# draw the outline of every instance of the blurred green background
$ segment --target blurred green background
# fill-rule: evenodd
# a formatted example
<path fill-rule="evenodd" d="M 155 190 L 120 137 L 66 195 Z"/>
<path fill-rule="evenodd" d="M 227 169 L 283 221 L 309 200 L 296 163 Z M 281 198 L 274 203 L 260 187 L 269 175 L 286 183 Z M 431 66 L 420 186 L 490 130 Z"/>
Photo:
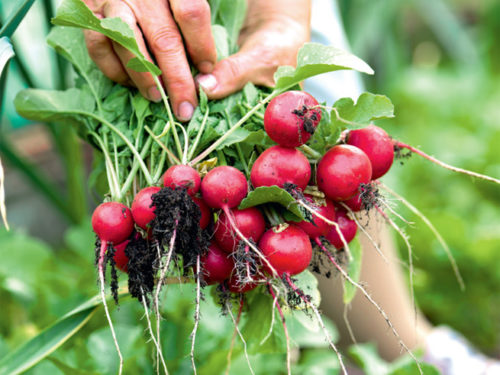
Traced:
<path fill-rule="evenodd" d="M 43 42 L 55 2 L 37 0 L 13 39 L 18 57 L 10 63 L 6 85 L 2 91 L 0 138 L 0 156 L 6 169 L 7 209 L 13 231 L 0 230 L 0 358 L 33 336 L 84 300 L 96 294 L 96 278 L 92 266 L 93 241 L 88 216 L 93 194 L 87 190 L 85 152 L 72 133 L 66 133 L 49 124 L 39 130 L 50 146 L 36 154 L 22 148 L 25 131 L 14 130 L 27 124 L 13 111 L 12 98 L 23 87 L 61 88 L 71 82 L 71 72 Z M 396 119 L 381 124 L 396 138 L 418 147 L 450 164 L 497 177 L 500 173 L 500 46 L 496 40 L 500 34 L 500 2 L 492 0 L 410 0 L 340 0 L 339 4 L 353 52 L 368 62 L 377 71 L 374 77 L 364 78 L 369 91 L 388 95 L 396 106 Z M 416 224 L 408 228 L 416 259 L 415 290 L 419 306 L 433 323 L 449 325 L 463 333 L 476 345 L 490 355 L 500 357 L 500 189 L 495 185 L 451 173 L 414 156 L 402 165 L 395 165 L 384 181 L 419 208 L 435 225 L 450 246 L 466 283 L 466 292 L 461 292 L 445 254 L 433 235 L 416 216 L 399 204 L 397 211 Z M 117 364 L 102 310 L 98 310 L 86 327 L 47 359 L 28 372 L 32 374 L 82 374 L 109 373 Z M 188 288 L 182 293 L 172 293 L 171 302 L 165 308 L 165 346 L 174 350 L 168 354 L 176 373 L 190 373 L 186 342 L 192 326 L 192 291 Z M 114 316 L 131 373 L 152 373 L 152 345 L 144 345 L 144 328 L 134 323 L 143 316 L 139 305 L 125 300 Z M 214 326 L 201 325 L 199 360 L 212 361 L 204 373 L 213 373 L 225 360 L 225 352 L 214 355 L 213 347 L 228 348 L 232 328 L 227 319 L 214 319 Z M 313 339 L 311 354 L 304 356 L 296 372 L 310 374 L 319 363 L 318 375 L 337 368 L 336 361 L 318 360 L 322 345 Z M 263 366 L 267 374 L 280 373 L 284 356 L 269 355 L 251 359 L 256 367 Z M 5 21 L 17 2 L 1 2 L 0 20 Z M 240 354 L 235 360 L 234 373 L 246 365 Z M 208 304 L 206 315 L 218 314 L 214 306 Z M 407 252 L 401 242 L 402 258 Z"/>

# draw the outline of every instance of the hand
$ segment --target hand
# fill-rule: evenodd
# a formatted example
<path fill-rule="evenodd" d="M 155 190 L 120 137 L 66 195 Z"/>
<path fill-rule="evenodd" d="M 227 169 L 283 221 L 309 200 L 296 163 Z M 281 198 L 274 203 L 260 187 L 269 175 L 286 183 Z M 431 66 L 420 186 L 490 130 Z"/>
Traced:
<path fill-rule="evenodd" d="M 290 65 L 295 66 L 298 49 L 310 38 L 310 14 L 311 4 L 310 0 L 249 0 L 247 17 L 239 38 L 240 52 L 218 62 L 210 74 L 199 74 L 196 78 L 197 83 L 202 86 L 208 97 L 212 99 L 222 98 L 241 89 L 248 81 L 259 85 L 270 86 L 274 85 L 273 75 L 279 65 Z"/>
<path fill-rule="evenodd" d="M 151 60 L 150 50 L 162 72 L 162 79 L 171 102 L 175 116 L 182 122 L 190 119 L 197 104 L 196 89 L 187 58 L 186 53 L 199 71 L 205 74 L 211 73 L 216 62 L 215 44 L 211 30 L 209 3 L 205 0 L 84 0 L 87 6 L 100 18 L 121 17 L 133 30 L 140 49 L 145 56 Z M 160 94 L 150 73 L 139 73 L 126 67 L 128 61 L 135 56 L 120 45 L 111 41 L 101 34 L 94 31 L 85 30 L 85 38 L 90 57 L 107 77 L 118 83 L 136 85 L 143 96 L 153 101 L 161 101 Z"/>

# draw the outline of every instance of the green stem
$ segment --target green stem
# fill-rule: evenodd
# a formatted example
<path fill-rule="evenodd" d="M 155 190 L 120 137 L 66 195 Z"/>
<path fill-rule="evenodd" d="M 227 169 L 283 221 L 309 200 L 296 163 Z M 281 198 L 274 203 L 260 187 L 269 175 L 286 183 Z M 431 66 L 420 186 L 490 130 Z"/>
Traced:
<path fill-rule="evenodd" d="M 235 146 L 238 156 L 238 157 L 244 168 L 246 176 L 249 177 L 250 173 L 248 168 L 248 164 L 244 157 L 240 146 L 239 143 L 236 143 Z M 232 125 L 229 113 L 228 112 L 225 108 L 224 112 L 226 119 L 226 120 L 230 127 L 232 127 Z"/>
<path fill-rule="evenodd" d="M 145 129 L 151 136 L 158 145 L 178 164 L 181 164 L 181 162 L 172 152 L 166 145 L 162 143 L 159 139 L 147 125 L 145 128 Z"/>
<path fill-rule="evenodd" d="M 189 163 L 190 166 L 197 164 L 212 152 L 220 145 L 233 133 L 245 123 L 248 119 L 268 102 L 278 95 L 282 92 L 287 90 L 289 88 L 284 88 L 286 89 L 275 90 L 250 110 L 220 138 Z"/>
<path fill-rule="evenodd" d="M 304 144 L 299 147 L 304 153 L 305 153 L 309 155 L 313 158 L 318 160 L 322 158 L 322 155 L 318 152 L 313 149 L 309 146 L 305 144 Z"/>
<path fill-rule="evenodd" d="M 207 122 L 209 113 L 209 109 L 207 108 L 198 132 L 195 139 L 194 143 L 192 145 L 188 155 L 188 160 L 191 160 L 197 148 Z"/>
<path fill-rule="evenodd" d="M 183 153 L 182 149 L 175 125 L 175 123 L 171 109 L 165 92 L 157 76 L 153 75 L 153 78 L 156 84 L 159 91 L 167 113 L 169 119 L 170 127 L 172 128 L 173 132 L 174 139 L 177 149 L 179 157 L 182 158 Z"/>
<path fill-rule="evenodd" d="M 159 180 L 161 175 L 162 175 L 166 159 L 167 154 L 166 152 L 162 152 L 160 159 L 157 166 L 156 172 L 153 177 L 156 183 Z"/>
<path fill-rule="evenodd" d="M 255 116 L 260 119 L 262 120 L 264 119 L 264 115 L 262 113 L 258 112 L 254 113 L 254 115 Z M 245 103 L 244 105 L 248 110 L 252 109 L 252 108 L 249 104 Z"/>
<path fill-rule="evenodd" d="M 108 182 L 112 199 L 113 200 L 119 202 L 121 201 L 122 196 L 120 192 L 119 186 L 116 175 L 114 170 L 112 161 L 107 148 L 106 142 L 101 139 L 96 132 L 89 133 L 95 138 L 101 148 L 105 159 Z"/>
<path fill-rule="evenodd" d="M 134 159 L 131 170 L 127 178 L 122 186 L 120 193 L 123 196 L 125 196 L 127 191 L 129 190 L 133 182 L 139 168 L 139 162 L 135 159 Z M 151 145 L 153 141 L 151 137 L 148 137 L 141 151 L 141 158 L 143 159 L 146 157 Z"/>

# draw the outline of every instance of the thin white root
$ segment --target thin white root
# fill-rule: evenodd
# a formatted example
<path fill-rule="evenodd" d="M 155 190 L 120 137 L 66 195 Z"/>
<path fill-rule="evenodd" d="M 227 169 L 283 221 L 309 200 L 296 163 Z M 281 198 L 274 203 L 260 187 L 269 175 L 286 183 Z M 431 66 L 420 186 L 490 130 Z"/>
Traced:
<path fill-rule="evenodd" d="M 244 353 L 250 372 L 252 375 L 256 375 L 255 374 L 251 365 L 251 364 L 247 349 L 247 343 L 238 327 L 237 321 L 236 320 L 231 310 L 232 309 L 228 309 L 228 312 L 235 326 L 235 329 L 243 344 L 244 349 Z"/>
<path fill-rule="evenodd" d="M 343 317 L 344 323 L 345 323 L 348 330 L 349 335 L 351 339 L 354 344 L 357 344 L 357 340 L 356 339 L 350 323 L 348 317 L 348 309 L 349 305 L 345 304 L 347 305 L 344 305 Z"/>
<path fill-rule="evenodd" d="M 414 223 L 407 220 L 401 215 L 394 210 L 388 203 L 383 200 L 380 200 L 380 203 L 382 203 L 382 205 L 388 209 L 388 211 L 398 218 L 406 224 L 410 226 L 414 225 Z"/>
<path fill-rule="evenodd" d="M 328 224 L 335 227 L 335 229 L 341 240 L 345 251 L 348 256 L 348 260 L 351 261 L 353 260 L 352 252 L 350 250 L 348 243 L 345 238 L 340 229 L 339 224 L 334 221 L 328 219 L 322 215 L 317 212 L 309 206 L 303 202 L 299 200 L 296 200 L 296 202 L 310 212 L 310 213 L 326 222 Z"/>
<path fill-rule="evenodd" d="M 270 327 L 268 332 L 265 337 L 261 340 L 260 345 L 262 345 L 268 340 L 272 333 L 275 321 L 275 310 L 278 297 L 279 293 L 277 291 L 274 297 L 273 296 L 272 311 L 272 317 Z M 269 287 L 272 288 L 272 286 Z"/>
<path fill-rule="evenodd" d="M 327 255 L 330 260 L 346 280 L 360 290 L 369 301 L 379 312 L 385 320 L 391 330 L 401 346 L 410 356 L 414 360 L 418 367 L 421 375 L 423 374 L 420 364 L 417 359 L 411 351 L 406 345 L 390 320 L 388 316 L 385 312 L 380 306 L 366 290 L 364 287 L 352 279 L 343 268 L 339 265 L 331 254 L 324 248 L 322 248 L 323 252 Z"/>
<path fill-rule="evenodd" d="M 347 370 L 343 362 L 342 356 L 340 352 L 333 342 L 332 338 L 331 338 L 330 334 L 326 328 L 320 314 L 318 310 L 314 304 L 304 297 L 303 293 L 299 289 L 292 281 L 289 275 L 285 273 L 285 278 L 290 286 L 299 296 L 308 307 L 312 309 L 316 317 L 318 322 L 324 333 L 326 339 L 330 346 L 336 354 L 339 361 L 340 366 L 344 375 L 348 375 Z"/>
<path fill-rule="evenodd" d="M 101 241 L 101 247 L 99 257 L 98 265 L 98 269 L 100 284 L 100 293 L 105 312 L 111 332 L 114 343 L 119 357 L 119 369 L 118 374 L 121 375 L 123 370 L 123 357 L 119 346 L 114 328 L 112 321 L 107 304 L 106 299 L 105 289 L 104 270 L 104 261 L 105 255 L 107 248 L 107 244 L 105 241 Z"/>
<path fill-rule="evenodd" d="M 345 203 L 341 202 L 340 203 L 340 204 L 350 215 L 355 222 L 357 226 L 363 233 L 374 247 L 377 252 L 382 258 L 386 264 L 390 264 L 387 258 L 383 252 L 381 251 L 380 247 L 358 219 L 355 214 Z"/>
<path fill-rule="evenodd" d="M 195 349 L 195 345 L 196 335 L 199 323 L 200 317 L 201 290 L 200 279 L 200 257 L 198 254 L 196 264 L 196 301 L 195 318 L 194 316 L 195 321 L 192 333 L 191 334 L 192 341 L 191 346 L 191 350 L 190 354 L 193 371 L 194 374 L 196 375 L 197 373 L 194 354 Z"/>
<path fill-rule="evenodd" d="M 158 356 L 161 361 L 165 374 L 168 375 L 168 371 L 167 366 L 162 353 L 160 346 L 155 337 L 153 332 L 150 318 L 146 300 L 144 292 L 142 288 L 141 286 L 142 300 L 143 304 L 149 332 L 152 340 L 155 345 L 157 352 L 157 360 L 159 363 Z M 157 366 L 157 372 L 159 375 L 159 369 Z"/>
<path fill-rule="evenodd" d="M 457 264 L 452 254 L 450 249 L 444 239 L 431 222 L 424 214 L 404 198 L 385 185 L 380 182 L 380 186 L 390 194 L 400 201 L 409 209 L 421 219 L 428 227 L 432 231 L 436 238 L 443 248 L 450 262 L 454 272 L 456 278 L 461 290 L 464 291 L 465 289 L 465 284 L 461 275 Z"/>
<path fill-rule="evenodd" d="M 240 300 L 239 304 L 238 315 L 235 322 L 235 326 L 231 340 L 230 349 L 227 356 L 227 364 L 226 368 L 225 375 L 229 375 L 229 373 L 231 365 L 232 357 L 232 353 L 234 348 L 238 325 L 240 320 L 243 308 L 244 299 L 242 294 L 240 294 Z M 231 311 L 231 303 L 228 301 L 226 306 L 227 310 Z"/>
<path fill-rule="evenodd" d="M 291 375 L 291 358 L 290 339 L 288 331 L 286 324 L 284 315 L 278 301 L 277 296 L 273 291 L 271 286 L 269 284 L 268 288 L 270 293 L 273 298 L 276 307 L 280 316 L 285 335 L 286 341 L 286 351 L 287 371 L 287 375 Z M 273 309 L 273 313 L 274 315 L 274 311 Z"/>

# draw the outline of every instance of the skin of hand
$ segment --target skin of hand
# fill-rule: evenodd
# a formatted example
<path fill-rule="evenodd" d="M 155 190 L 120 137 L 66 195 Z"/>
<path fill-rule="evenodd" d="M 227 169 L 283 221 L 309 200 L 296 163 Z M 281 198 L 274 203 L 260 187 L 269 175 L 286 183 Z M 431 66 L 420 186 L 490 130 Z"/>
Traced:
<path fill-rule="evenodd" d="M 139 46 L 144 55 L 151 60 L 153 55 L 162 72 L 162 80 L 171 101 L 174 113 L 181 122 L 189 120 L 197 104 L 196 85 L 201 85 L 209 98 L 214 99 L 222 98 L 241 89 L 247 82 L 267 86 L 274 86 L 273 75 L 279 65 L 295 65 L 297 52 L 304 42 L 309 41 L 310 0 L 248 0 L 248 12 L 239 38 L 240 52 L 218 62 L 210 22 L 210 9 L 207 0 L 84 0 L 87 6 L 100 18 L 120 17 L 133 29 Z M 143 96 L 153 101 L 160 101 L 161 97 L 150 73 L 139 73 L 126 67 L 127 62 L 134 56 L 124 48 L 97 32 L 85 30 L 85 38 L 90 57 L 107 77 L 118 83 L 137 86 Z M 189 66 L 188 56 L 201 73 L 193 80 Z"/>
<path fill-rule="evenodd" d="M 240 50 L 235 54 L 217 63 L 211 73 L 197 75 L 196 80 L 210 99 L 220 99 L 242 89 L 247 82 L 270 87 L 274 85 L 273 75 L 278 67 L 282 65 L 288 65 L 295 66 L 298 49 L 310 39 L 310 22 L 311 0 L 249 0 L 247 16 L 239 38 Z"/>

